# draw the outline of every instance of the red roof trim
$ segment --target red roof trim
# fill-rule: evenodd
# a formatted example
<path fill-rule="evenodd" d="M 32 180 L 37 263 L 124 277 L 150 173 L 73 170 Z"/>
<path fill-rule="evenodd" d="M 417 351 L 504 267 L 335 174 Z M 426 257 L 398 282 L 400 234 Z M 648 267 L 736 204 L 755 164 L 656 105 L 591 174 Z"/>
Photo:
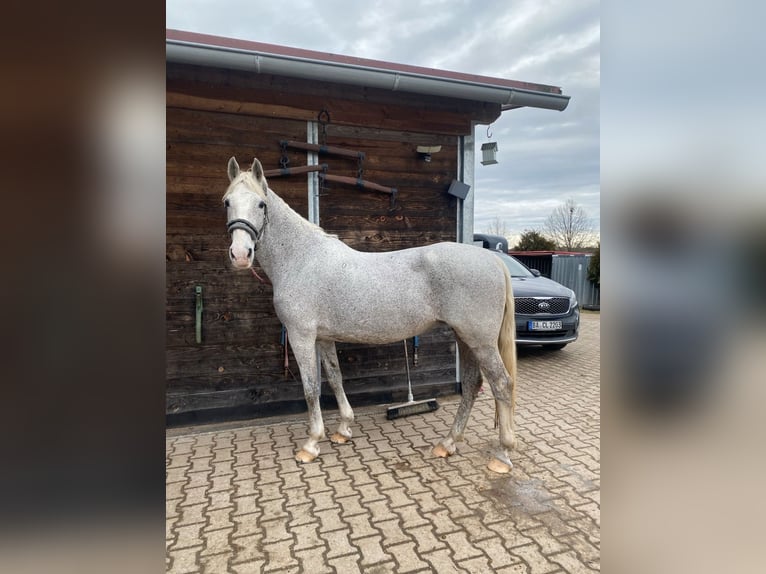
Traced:
<path fill-rule="evenodd" d="M 357 66 L 415 75 L 477 83 L 506 88 L 514 88 L 554 94 L 562 94 L 561 87 L 463 73 L 354 57 L 250 41 L 170 29 L 166 29 L 166 40 L 170 40 L 238 50 L 265 53 L 293 58 L 314 60 L 345 65 Z"/>

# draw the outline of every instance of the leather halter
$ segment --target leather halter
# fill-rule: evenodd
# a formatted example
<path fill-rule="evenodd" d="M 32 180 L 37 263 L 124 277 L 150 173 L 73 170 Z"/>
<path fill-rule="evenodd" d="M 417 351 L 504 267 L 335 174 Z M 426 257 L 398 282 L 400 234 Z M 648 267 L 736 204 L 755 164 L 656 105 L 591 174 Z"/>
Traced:
<path fill-rule="evenodd" d="M 254 244 L 254 250 L 257 249 L 257 243 L 262 238 L 266 225 L 269 221 L 267 208 L 264 204 L 264 220 L 260 230 L 256 229 L 254 225 L 249 221 L 245 219 L 234 219 L 227 222 L 227 230 L 230 235 L 235 229 L 240 229 L 246 231 L 252 239 Z"/>
<path fill-rule="evenodd" d="M 255 228 L 254 225 L 247 220 L 243 219 L 233 219 L 227 223 L 227 230 L 230 235 L 235 229 L 240 229 L 246 231 L 251 237 L 254 243 L 256 243 L 262 234 L 262 230 L 260 231 Z"/>

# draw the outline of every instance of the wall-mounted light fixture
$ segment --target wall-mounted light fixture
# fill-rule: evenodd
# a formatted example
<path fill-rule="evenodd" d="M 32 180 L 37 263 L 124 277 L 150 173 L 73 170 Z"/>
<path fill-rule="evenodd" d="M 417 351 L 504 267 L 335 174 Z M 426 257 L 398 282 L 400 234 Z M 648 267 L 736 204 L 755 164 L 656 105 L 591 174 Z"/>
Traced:
<path fill-rule="evenodd" d="M 498 150 L 497 143 L 495 142 L 489 142 L 481 145 L 482 157 L 481 164 L 484 165 L 497 164 L 496 154 Z"/>
<path fill-rule="evenodd" d="M 416 151 L 425 162 L 431 162 L 431 154 L 441 151 L 441 146 L 424 146 L 420 145 L 422 146 L 417 146 Z"/>

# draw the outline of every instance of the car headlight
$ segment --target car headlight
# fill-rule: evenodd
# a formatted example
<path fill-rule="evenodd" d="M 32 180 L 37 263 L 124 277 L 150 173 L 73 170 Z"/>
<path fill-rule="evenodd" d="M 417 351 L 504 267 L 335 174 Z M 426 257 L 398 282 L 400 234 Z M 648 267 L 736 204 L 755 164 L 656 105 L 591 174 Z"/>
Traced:
<path fill-rule="evenodd" d="M 578 303 L 576 295 L 574 291 L 571 291 L 569 299 L 570 299 L 570 308 L 576 308 L 578 305 Z"/>

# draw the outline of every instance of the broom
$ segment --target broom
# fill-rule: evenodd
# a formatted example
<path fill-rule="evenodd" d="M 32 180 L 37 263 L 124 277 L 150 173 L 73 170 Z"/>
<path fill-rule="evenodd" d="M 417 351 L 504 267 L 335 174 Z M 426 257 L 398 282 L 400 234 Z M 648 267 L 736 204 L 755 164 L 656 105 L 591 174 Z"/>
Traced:
<path fill-rule="evenodd" d="M 387 419 L 390 420 L 411 415 L 435 411 L 440 407 L 434 398 L 424 400 L 414 401 L 412 392 L 412 388 L 410 376 L 409 363 L 407 347 L 407 341 L 403 340 L 404 346 L 408 388 L 408 398 L 406 403 L 392 406 L 387 409 Z"/>

